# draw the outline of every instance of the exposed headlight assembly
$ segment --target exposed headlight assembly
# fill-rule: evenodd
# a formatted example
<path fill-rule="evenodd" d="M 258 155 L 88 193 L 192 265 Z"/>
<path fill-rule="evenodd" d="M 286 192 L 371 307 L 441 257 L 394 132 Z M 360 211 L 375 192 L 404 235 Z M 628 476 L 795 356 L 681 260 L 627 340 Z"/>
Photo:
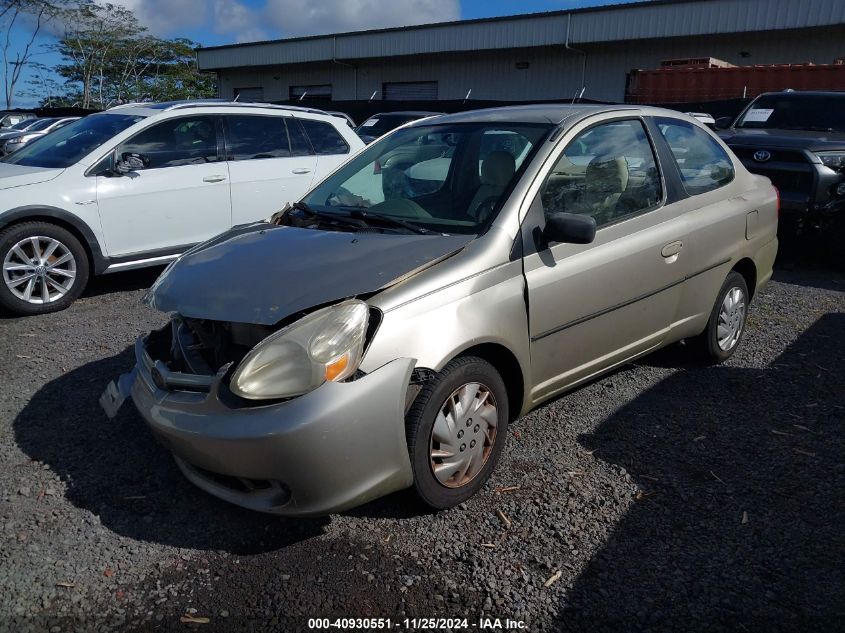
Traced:
<path fill-rule="evenodd" d="M 835 170 L 845 170 L 845 151 L 832 151 L 830 152 L 816 152 L 816 156 L 820 159 L 823 164 L 828 167 Z"/>
<path fill-rule="evenodd" d="M 237 396 L 253 400 L 287 398 L 308 393 L 328 381 L 338 382 L 354 374 L 362 359 L 370 308 L 360 300 L 351 300 L 314 312 L 264 339 L 244 358 L 232 376 L 230 388 Z"/>

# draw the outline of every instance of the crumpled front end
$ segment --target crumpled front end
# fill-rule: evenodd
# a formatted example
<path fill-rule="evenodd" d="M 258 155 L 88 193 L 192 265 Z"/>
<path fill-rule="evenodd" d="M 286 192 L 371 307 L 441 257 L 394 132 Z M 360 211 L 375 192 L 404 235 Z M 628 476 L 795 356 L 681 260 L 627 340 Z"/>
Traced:
<path fill-rule="evenodd" d="M 329 382 L 302 396 L 278 401 L 248 401 L 237 397 L 228 389 L 229 378 L 238 361 L 265 332 L 264 327 L 187 320 L 177 317 L 170 326 L 136 341 L 136 368 L 108 388 L 101 401 L 108 413 L 114 414 L 122 399 L 130 396 L 139 412 L 160 442 L 172 452 L 184 474 L 196 485 L 219 498 L 253 510 L 291 516 L 318 515 L 345 510 L 413 484 L 404 428 L 404 411 L 407 389 L 415 363 L 413 359 L 396 359 L 367 375 L 360 372 L 345 382 Z"/>

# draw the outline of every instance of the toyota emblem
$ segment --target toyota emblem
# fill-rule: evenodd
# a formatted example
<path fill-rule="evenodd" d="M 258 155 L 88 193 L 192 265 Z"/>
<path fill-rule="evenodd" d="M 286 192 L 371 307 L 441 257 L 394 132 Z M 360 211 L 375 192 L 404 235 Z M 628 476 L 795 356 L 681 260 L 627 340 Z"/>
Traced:
<path fill-rule="evenodd" d="M 771 153 L 765 150 L 761 150 L 754 153 L 753 157 L 755 161 L 760 162 L 764 162 L 768 161 L 771 157 Z"/>

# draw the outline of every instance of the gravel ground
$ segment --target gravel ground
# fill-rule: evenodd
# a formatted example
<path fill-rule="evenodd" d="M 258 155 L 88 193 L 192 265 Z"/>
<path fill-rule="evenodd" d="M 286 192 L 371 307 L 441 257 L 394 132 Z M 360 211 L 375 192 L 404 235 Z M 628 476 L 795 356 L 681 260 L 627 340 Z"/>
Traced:
<path fill-rule="evenodd" d="M 49 631 L 124 629 L 178 630 L 307 629 L 307 617 L 467 617 L 471 629 L 481 615 L 525 621 L 527 630 L 831 631 L 845 628 L 845 447 L 842 440 L 845 415 L 845 277 L 835 272 L 781 271 L 753 306 L 746 338 L 736 356 L 724 366 L 705 368 L 690 363 L 681 344 L 646 358 L 536 410 L 512 426 L 502 463 L 484 492 L 454 511 L 430 515 L 407 491 L 342 515 L 307 521 L 264 516 L 227 505 L 190 486 L 129 405 L 111 422 L 100 411 L 96 400 L 107 382 L 132 365 L 129 347 L 135 337 L 164 322 L 163 316 L 138 305 L 156 270 L 97 279 L 84 297 L 66 312 L 29 319 L 0 318 L 0 629 Z M 208 624 L 181 624 L 185 614 L 211 620 Z"/>

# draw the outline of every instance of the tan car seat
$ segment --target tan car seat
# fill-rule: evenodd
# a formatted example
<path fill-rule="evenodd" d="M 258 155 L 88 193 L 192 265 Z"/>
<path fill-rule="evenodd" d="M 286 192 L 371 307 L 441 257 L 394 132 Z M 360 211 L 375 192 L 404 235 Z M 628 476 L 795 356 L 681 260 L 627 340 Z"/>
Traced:
<path fill-rule="evenodd" d="M 629 175 L 627 162 L 624 157 L 609 158 L 605 157 L 596 157 L 588 165 L 585 174 L 585 185 L 584 190 L 577 203 L 574 212 L 593 216 L 599 225 L 612 220 L 616 206 L 628 185 Z"/>
<path fill-rule="evenodd" d="M 482 161 L 480 176 L 480 185 L 468 207 L 468 215 L 482 223 L 493 210 L 495 203 L 501 196 L 513 178 L 516 170 L 515 161 L 510 153 L 503 151 L 493 151 Z"/>

